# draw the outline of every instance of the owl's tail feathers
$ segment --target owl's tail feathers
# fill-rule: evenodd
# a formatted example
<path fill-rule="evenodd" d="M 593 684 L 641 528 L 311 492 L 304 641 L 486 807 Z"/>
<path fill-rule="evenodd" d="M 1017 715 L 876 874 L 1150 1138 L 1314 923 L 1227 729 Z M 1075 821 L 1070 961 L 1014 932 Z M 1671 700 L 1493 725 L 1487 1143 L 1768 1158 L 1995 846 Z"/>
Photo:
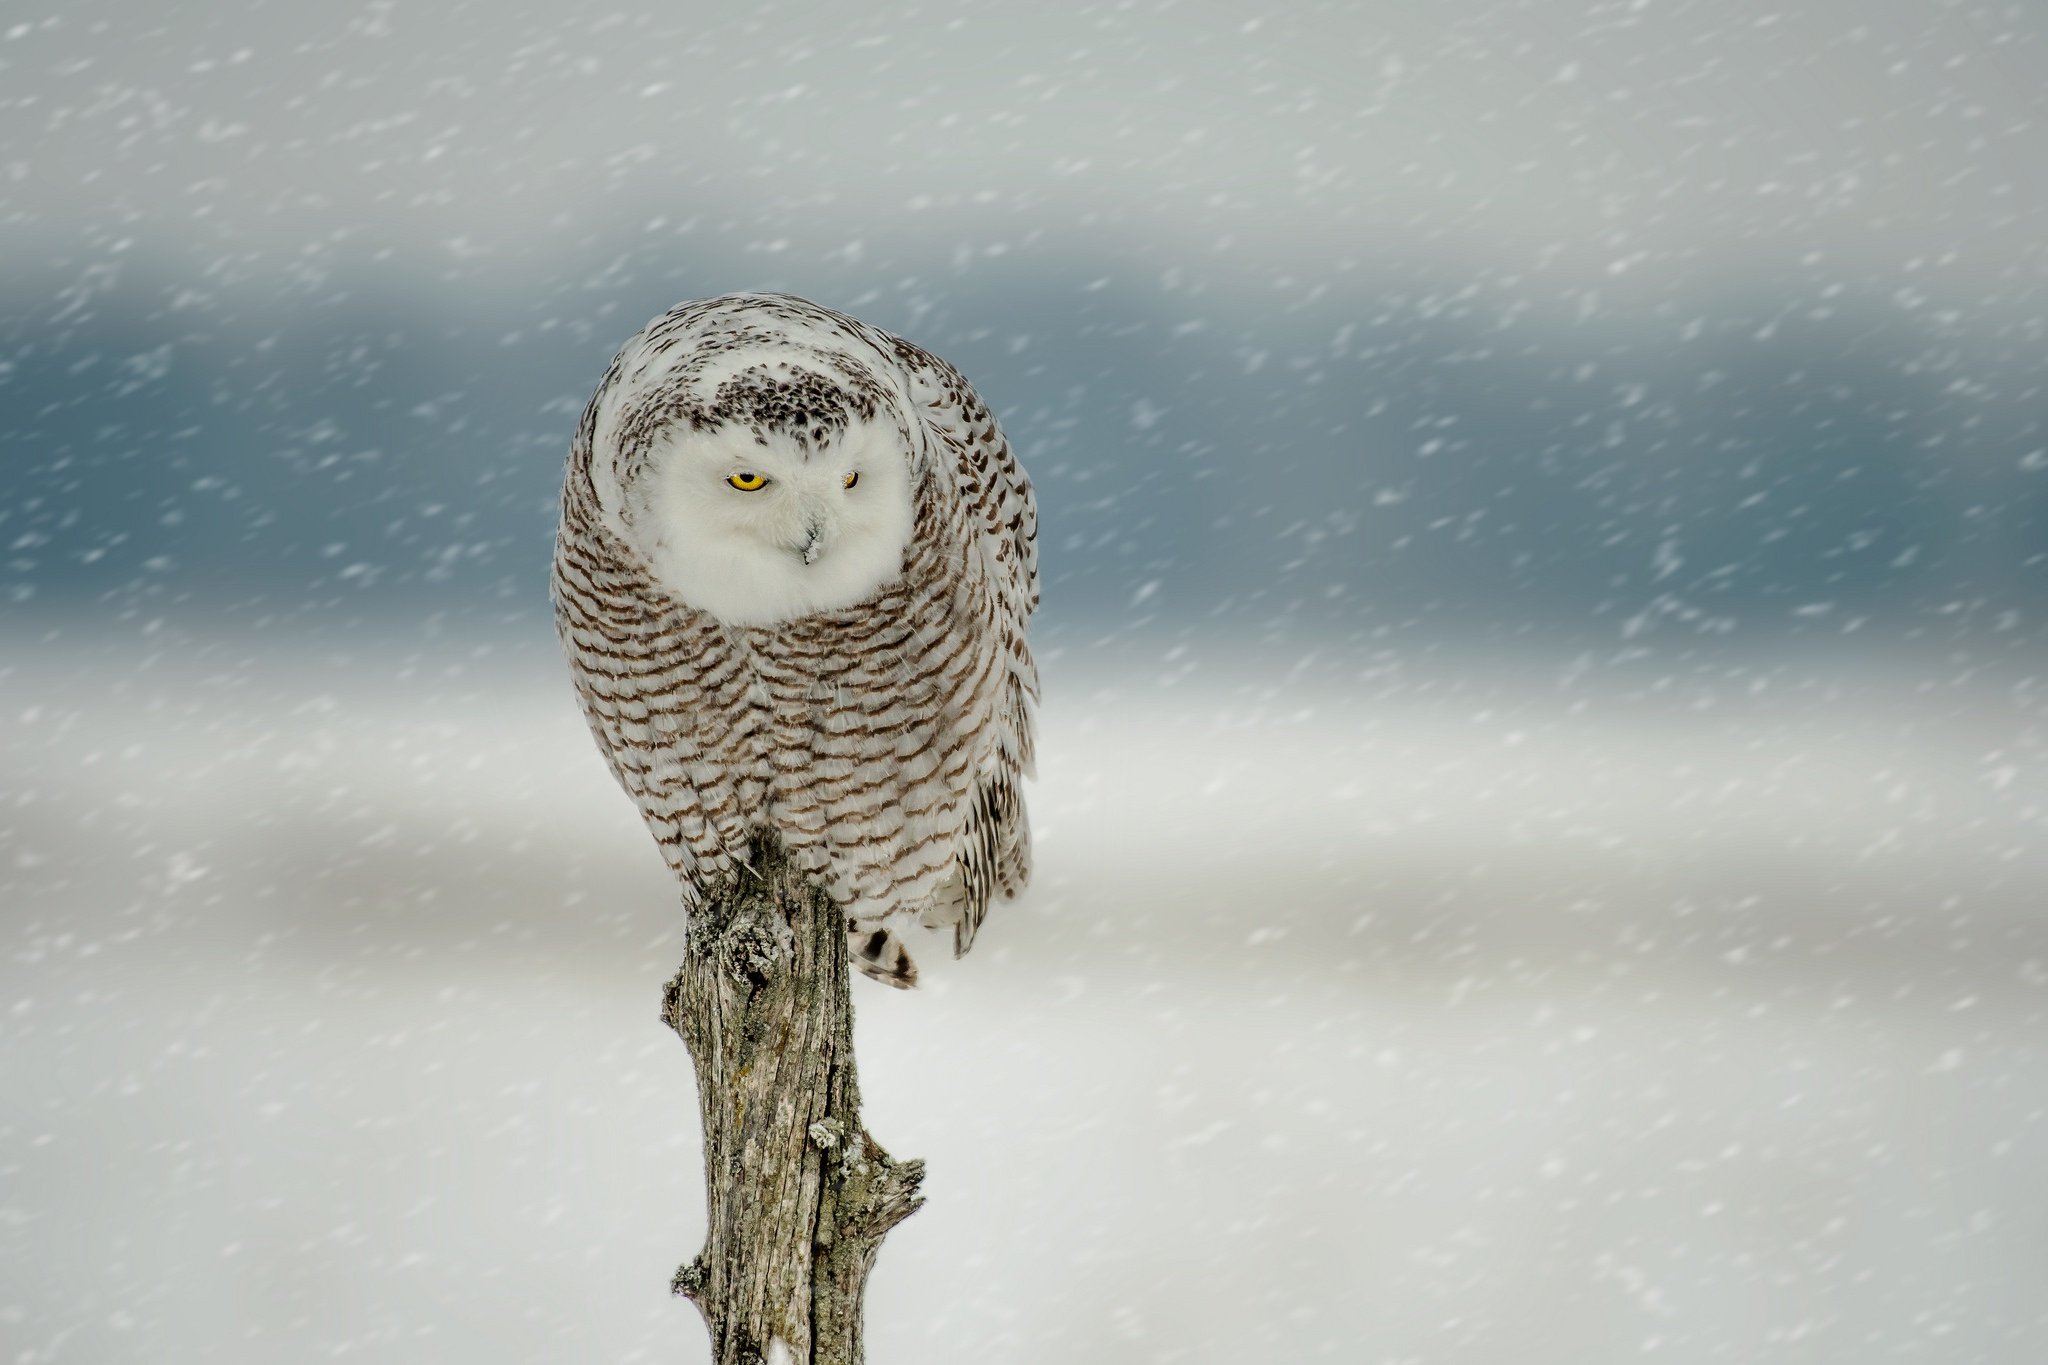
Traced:
<path fill-rule="evenodd" d="M 1013 794 L 1010 799 L 1012 804 L 1010 817 L 1004 824 L 997 870 L 997 886 L 1004 896 L 1014 898 L 1022 892 L 1030 881 L 1032 870 L 1031 834 L 1028 815 L 1020 797 Z"/>
<path fill-rule="evenodd" d="M 962 830 L 953 874 L 936 894 L 921 918 L 927 928 L 953 927 L 956 959 L 971 948 L 993 896 L 1015 897 L 1029 880 L 1031 859 L 1028 819 L 1010 774 L 999 771 L 982 779 Z"/>
<path fill-rule="evenodd" d="M 911 989 L 917 986 L 917 969 L 901 941 L 887 928 L 868 928 L 849 931 L 849 948 L 852 962 L 866 976 L 897 989 Z"/>

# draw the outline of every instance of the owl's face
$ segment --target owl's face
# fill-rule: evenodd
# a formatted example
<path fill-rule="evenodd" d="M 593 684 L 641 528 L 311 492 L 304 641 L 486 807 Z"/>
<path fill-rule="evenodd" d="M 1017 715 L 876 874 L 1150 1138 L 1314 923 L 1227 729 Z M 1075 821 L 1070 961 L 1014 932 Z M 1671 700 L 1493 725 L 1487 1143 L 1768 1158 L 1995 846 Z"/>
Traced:
<path fill-rule="evenodd" d="M 914 517 L 910 470 L 899 429 L 884 411 L 874 420 L 854 420 L 822 439 L 744 423 L 676 430 L 660 439 L 622 494 L 628 533 L 658 581 L 677 598 L 734 625 L 764 625 L 854 605 L 899 576 Z"/>

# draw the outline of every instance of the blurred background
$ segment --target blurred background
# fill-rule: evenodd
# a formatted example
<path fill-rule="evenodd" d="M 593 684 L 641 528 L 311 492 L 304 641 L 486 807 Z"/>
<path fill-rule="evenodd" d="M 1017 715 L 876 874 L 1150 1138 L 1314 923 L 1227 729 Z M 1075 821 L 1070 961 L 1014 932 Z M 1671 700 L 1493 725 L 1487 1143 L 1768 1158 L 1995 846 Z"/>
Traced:
<path fill-rule="evenodd" d="M 1039 882 L 956 964 L 930 939 L 916 995 L 857 987 L 870 1127 L 896 1154 L 929 1159 L 928 1207 L 887 1241 L 868 1298 L 876 1361 L 2035 1362 L 2048 1358 L 2048 173 L 2048 8 L 2040 4 L 1451 0 L 1424 6 L 950 5 L 80 4 L 0 14 L 0 1358 L 15 1362 L 704 1360 L 703 1329 L 665 1282 L 701 1243 L 702 1183 L 689 1058 L 656 1014 L 682 935 L 668 874 L 590 745 L 556 654 L 544 586 L 562 458 L 577 414 L 617 345 L 675 301 L 737 289 L 791 289 L 945 354 L 992 403 L 1039 489 L 1045 595 Z"/>

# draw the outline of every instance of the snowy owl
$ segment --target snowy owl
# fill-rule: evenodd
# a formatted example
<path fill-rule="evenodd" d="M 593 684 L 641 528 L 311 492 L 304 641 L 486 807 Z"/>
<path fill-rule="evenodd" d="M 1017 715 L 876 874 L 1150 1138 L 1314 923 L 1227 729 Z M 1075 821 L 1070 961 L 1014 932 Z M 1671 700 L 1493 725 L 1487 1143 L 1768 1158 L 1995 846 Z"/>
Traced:
<path fill-rule="evenodd" d="M 952 929 L 956 955 L 970 947 L 994 892 L 1016 895 L 1030 875 L 1029 833 L 1019 783 L 1031 771 L 1037 679 L 1025 629 L 1037 601 L 1034 492 L 986 406 L 952 365 L 890 334 L 791 295 L 741 294 L 682 304 L 651 323 L 618 353 L 584 412 L 570 449 L 551 585 L 557 622 L 585 714 L 614 775 L 635 802 L 683 886 L 686 909 L 747 866 L 756 840 L 768 833 L 846 910 L 853 961 L 871 977 L 907 988 L 917 972 L 896 931 L 911 920 Z"/>

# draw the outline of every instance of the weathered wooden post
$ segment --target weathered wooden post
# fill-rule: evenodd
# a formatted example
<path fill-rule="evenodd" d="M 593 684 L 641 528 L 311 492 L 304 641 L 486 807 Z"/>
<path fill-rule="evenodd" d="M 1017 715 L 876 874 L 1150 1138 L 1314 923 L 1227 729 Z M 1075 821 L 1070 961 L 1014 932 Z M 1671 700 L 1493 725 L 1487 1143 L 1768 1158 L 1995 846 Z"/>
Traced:
<path fill-rule="evenodd" d="M 663 1017 L 688 1045 L 695 1064 L 703 1132 L 708 1232 L 704 1250 L 677 1272 L 672 1288 L 695 1301 L 706 1320 L 717 1365 L 858 1365 L 863 1359 L 861 1298 L 882 1237 L 919 1207 L 923 1163 L 891 1159 L 862 1127 L 853 1039 L 846 923 L 832 904 L 765 835 L 758 847 L 757 877 L 745 876 L 725 894 L 707 898 L 690 918 L 686 958 L 664 993 Z"/>

